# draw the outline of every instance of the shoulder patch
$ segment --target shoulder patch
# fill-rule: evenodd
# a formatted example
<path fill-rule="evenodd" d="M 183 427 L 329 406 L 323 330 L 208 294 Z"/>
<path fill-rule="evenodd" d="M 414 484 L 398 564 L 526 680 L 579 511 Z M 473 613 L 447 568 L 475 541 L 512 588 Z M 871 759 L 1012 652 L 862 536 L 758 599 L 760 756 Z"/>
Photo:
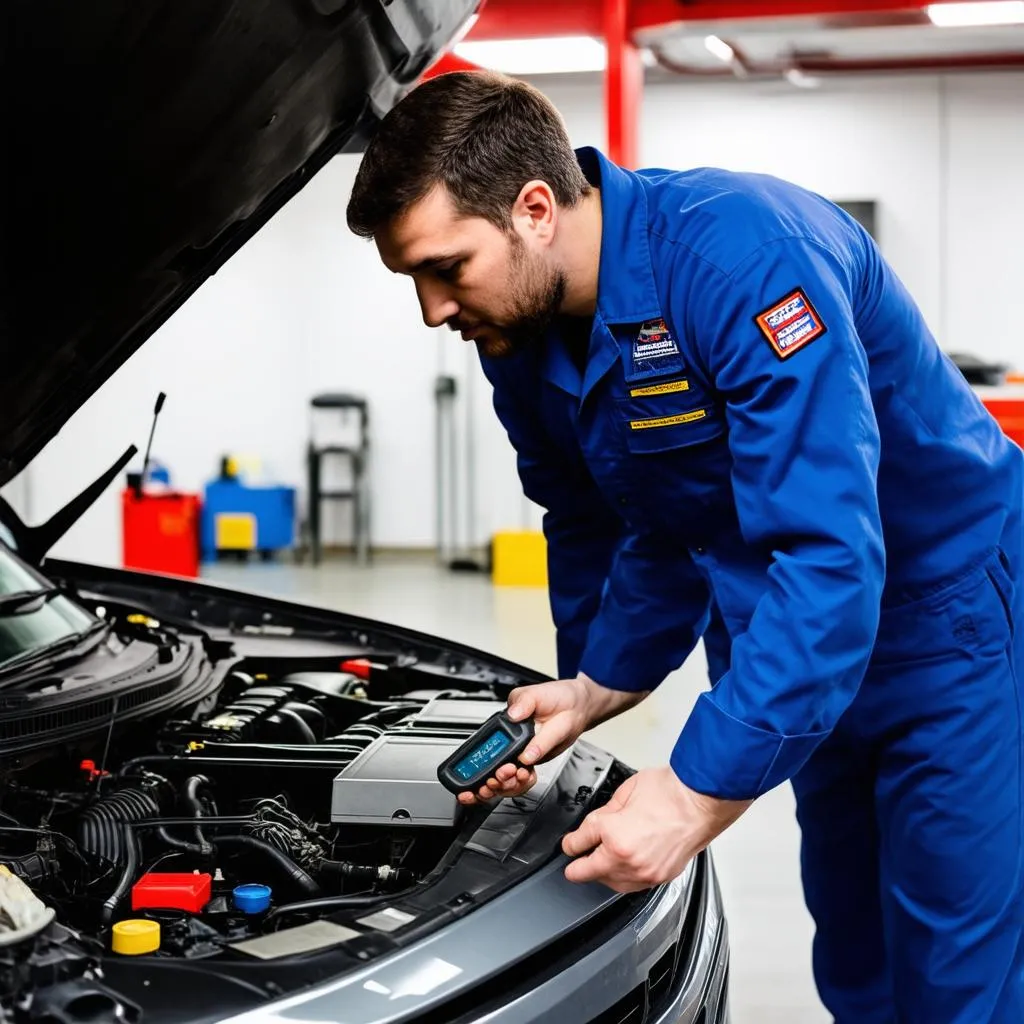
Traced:
<path fill-rule="evenodd" d="M 779 358 L 785 359 L 827 332 L 827 328 L 802 288 L 798 288 L 754 317 L 755 322 Z"/>

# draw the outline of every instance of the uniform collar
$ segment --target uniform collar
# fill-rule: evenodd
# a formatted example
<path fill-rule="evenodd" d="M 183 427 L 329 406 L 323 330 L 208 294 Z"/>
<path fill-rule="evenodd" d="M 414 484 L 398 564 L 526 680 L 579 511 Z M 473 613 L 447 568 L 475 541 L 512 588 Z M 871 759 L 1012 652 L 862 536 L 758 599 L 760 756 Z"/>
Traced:
<path fill-rule="evenodd" d="M 598 314 L 606 324 L 638 323 L 661 316 L 649 246 L 647 197 L 644 187 L 637 176 L 615 164 L 592 146 L 576 150 L 577 159 L 588 180 L 600 190 L 602 209 L 602 233 L 597 308 Z"/>

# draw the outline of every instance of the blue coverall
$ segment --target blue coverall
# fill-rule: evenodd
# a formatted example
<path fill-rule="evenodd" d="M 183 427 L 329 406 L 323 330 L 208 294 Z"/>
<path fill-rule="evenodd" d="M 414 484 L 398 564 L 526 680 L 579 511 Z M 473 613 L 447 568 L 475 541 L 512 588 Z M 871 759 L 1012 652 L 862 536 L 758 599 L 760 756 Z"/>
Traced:
<path fill-rule="evenodd" d="M 755 798 L 790 778 L 797 798 L 805 898 L 816 923 L 814 964 L 819 993 L 839 1024 L 1020 1024 L 1024 1019 L 1021 667 L 1024 663 L 1024 460 L 937 345 L 917 307 L 864 229 L 818 195 L 770 177 L 710 169 L 625 171 L 591 148 L 576 155 L 601 197 L 603 222 L 597 309 L 580 359 L 560 321 L 538 345 L 510 357 L 482 360 L 500 418 L 515 449 L 525 493 L 543 507 L 560 676 L 585 672 L 604 687 L 651 690 L 684 661 L 705 628 L 711 594 L 731 638 L 731 660 L 686 721 L 669 760 L 677 776 L 696 791 L 724 798 Z"/>

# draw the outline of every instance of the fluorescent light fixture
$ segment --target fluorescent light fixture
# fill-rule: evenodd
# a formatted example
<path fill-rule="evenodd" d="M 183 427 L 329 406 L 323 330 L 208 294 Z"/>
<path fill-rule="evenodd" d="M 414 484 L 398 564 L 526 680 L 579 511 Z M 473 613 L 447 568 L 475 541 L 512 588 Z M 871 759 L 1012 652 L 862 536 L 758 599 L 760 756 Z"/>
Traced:
<path fill-rule="evenodd" d="M 929 18 L 937 27 L 977 27 L 1019 24 L 1024 24 L 1024 0 L 979 0 L 979 2 L 952 2 L 931 4 L 926 9 Z"/>
<path fill-rule="evenodd" d="M 714 56 L 725 63 L 730 64 L 735 60 L 735 53 L 731 46 L 719 37 L 715 35 L 707 35 L 704 40 L 704 44 L 707 50 Z"/>
<path fill-rule="evenodd" d="M 588 36 L 560 36 L 527 39 L 472 41 L 463 42 L 455 47 L 456 55 L 479 66 L 506 73 L 520 75 L 604 71 L 607 63 L 606 47 L 602 41 Z"/>
<path fill-rule="evenodd" d="M 795 87 L 806 89 L 814 89 L 819 87 L 821 83 L 820 78 L 814 77 L 807 74 L 799 68 L 789 68 L 783 75 L 789 83 Z"/>

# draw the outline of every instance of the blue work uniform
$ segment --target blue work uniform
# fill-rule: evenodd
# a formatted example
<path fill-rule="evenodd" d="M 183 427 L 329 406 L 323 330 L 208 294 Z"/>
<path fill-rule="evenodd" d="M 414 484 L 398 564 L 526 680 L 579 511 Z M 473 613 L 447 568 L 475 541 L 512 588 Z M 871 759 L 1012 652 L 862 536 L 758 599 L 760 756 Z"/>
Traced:
<path fill-rule="evenodd" d="M 712 689 L 702 695 L 682 728 L 669 763 L 682 781 L 699 792 L 730 799 L 754 798 L 791 778 L 797 797 L 805 896 L 816 923 L 814 962 L 819 992 L 839 1024 L 1020 1024 L 1024 1019 L 1021 666 L 1024 662 L 1024 455 L 1006 437 L 933 338 L 917 306 L 863 228 L 824 198 L 771 177 L 710 169 L 625 171 L 591 148 L 576 154 L 589 180 L 600 189 L 603 220 L 597 309 L 579 344 L 561 321 L 538 344 L 507 358 L 482 358 L 497 411 L 515 449 L 525 493 L 543 507 L 560 675 L 584 672 L 603 686 L 649 691 L 682 663 L 705 630 L 711 597 L 731 640 Z"/>

